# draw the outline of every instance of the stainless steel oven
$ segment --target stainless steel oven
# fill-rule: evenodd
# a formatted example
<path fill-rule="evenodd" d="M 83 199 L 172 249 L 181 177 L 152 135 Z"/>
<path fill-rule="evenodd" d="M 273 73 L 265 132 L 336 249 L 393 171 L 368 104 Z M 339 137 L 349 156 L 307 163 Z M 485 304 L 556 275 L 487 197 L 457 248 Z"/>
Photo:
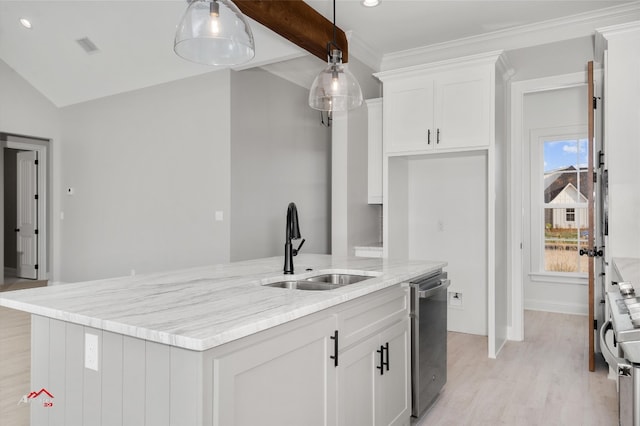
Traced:
<path fill-rule="evenodd" d="M 610 367 L 617 373 L 618 383 L 618 400 L 619 426 L 640 426 L 640 298 L 635 297 L 635 290 L 630 283 L 620 282 L 617 289 L 606 293 L 610 310 L 610 319 L 604 323 L 599 332 L 601 350 L 604 357 Z"/>
<path fill-rule="evenodd" d="M 411 300 L 412 336 L 411 340 L 412 360 L 412 416 L 418 418 L 432 405 L 446 382 L 447 376 L 447 290 L 451 282 L 447 278 L 447 273 L 440 271 L 419 277 L 410 282 L 411 290 Z"/>

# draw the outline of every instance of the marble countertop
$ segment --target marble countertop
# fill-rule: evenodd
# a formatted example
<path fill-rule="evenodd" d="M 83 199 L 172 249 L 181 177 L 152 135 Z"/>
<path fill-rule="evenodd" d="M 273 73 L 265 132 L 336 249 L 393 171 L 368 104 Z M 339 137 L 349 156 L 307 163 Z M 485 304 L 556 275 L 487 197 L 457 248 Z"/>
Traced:
<path fill-rule="evenodd" d="M 339 258 L 328 255 L 302 254 L 294 258 L 296 275 L 282 275 L 283 256 L 169 272 L 53 286 L 0 293 L 0 305 L 34 314 L 200 352 L 394 285 L 446 266 L 446 262 L 415 261 L 362 258 Z M 374 278 L 329 291 L 306 291 L 269 287 L 262 284 L 317 275 L 322 272 L 351 273 L 363 271 Z"/>
<path fill-rule="evenodd" d="M 631 282 L 635 288 L 640 289 L 640 259 L 636 258 L 612 258 L 613 266 L 613 271 L 615 275 L 611 276 L 614 280 L 619 279 L 618 280 Z"/>

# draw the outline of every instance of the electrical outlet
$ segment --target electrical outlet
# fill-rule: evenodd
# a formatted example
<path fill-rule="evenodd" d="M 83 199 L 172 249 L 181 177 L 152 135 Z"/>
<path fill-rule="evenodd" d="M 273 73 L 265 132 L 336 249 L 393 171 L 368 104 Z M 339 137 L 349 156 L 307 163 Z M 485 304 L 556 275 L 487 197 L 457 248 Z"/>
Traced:
<path fill-rule="evenodd" d="M 85 333 L 85 368 L 93 370 L 98 372 L 98 366 L 99 362 L 98 355 L 99 345 L 98 336 L 93 334 Z"/>
<path fill-rule="evenodd" d="M 449 291 L 448 294 L 448 305 L 452 307 L 461 308 L 463 308 L 463 296 L 461 291 Z"/>

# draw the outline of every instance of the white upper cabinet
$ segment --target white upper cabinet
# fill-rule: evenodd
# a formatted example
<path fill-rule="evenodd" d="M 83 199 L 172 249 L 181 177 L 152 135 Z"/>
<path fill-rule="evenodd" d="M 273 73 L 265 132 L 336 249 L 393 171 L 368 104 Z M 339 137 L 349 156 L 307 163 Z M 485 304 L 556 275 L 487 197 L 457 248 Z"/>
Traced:
<path fill-rule="evenodd" d="M 490 103 L 491 75 L 489 70 L 482 69 L 470 69 L 438 75 L 436 81 L 435 106 L 436 148 L 454 149 L 463 148 L 486 147 L 490 144 L 490 131 L 491 127 L 490 116 Z"/>
<path fill-rule="evenodd" d="M 383 112 L 384 122 L 383 130 L 384 152 L 390 154 L 428 153 L 435 151 L 451 151 L 489 147 L 491 140 L 491 129 L 492 93 L 494 82 L 491 67 L 485 64 L 477 65 L 459 64 L 455 66 L 448 65 L 442 69 L 425 67 L 379 73 L 378 77 L 384 82 Z"/>
<path fill-rule="evenodd" d="M 402 80 L 395 80 L 389 83 L 384 82 L 383 113 L 383 141 L 386 152 L 403 152 L 427 149 L 434 141 L 434 80 L 426 75 Z"/>

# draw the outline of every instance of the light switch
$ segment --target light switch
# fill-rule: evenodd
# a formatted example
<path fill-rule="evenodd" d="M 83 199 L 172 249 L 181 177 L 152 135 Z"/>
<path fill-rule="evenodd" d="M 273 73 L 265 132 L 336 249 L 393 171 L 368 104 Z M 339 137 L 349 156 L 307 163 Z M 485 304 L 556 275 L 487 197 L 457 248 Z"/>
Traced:
<path fill-rule="evenodd" d="M 215 214 L 215 220 L 218 221 L 223 221 L 223 211 L 216 211 Z"/>
<path fill-rule="evenodd" d="M 98 336 L 93 334 L 85 333 L 85 368 L 93 370 L 98 372 L 98 363 L 99 365 L 98 356 L 99 345 L 98 340 Z"/>

